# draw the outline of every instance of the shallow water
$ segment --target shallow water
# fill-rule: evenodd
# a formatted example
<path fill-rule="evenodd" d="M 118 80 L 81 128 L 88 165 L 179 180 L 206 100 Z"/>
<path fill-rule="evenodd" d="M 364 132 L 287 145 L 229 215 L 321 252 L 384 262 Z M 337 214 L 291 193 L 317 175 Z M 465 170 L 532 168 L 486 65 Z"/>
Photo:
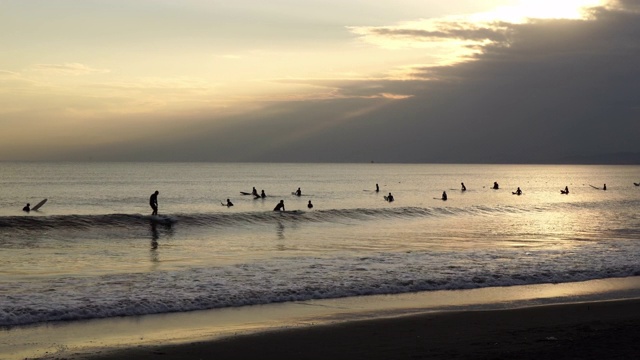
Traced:
<path fill-rule="evenodd" d="M 67 163 L 1 163 L 0 182 L 0 325 L 17 325 L 53 321 L 183 311 L 287 301 L 434 290 L 561 282 L 640 275 L 640 189 L 632 184 L 640 180 L 640 166 L 429 165 L 362 164 Z M 159 190 L 160 217 L 151 217 L 148 198 L 154 190 Z M 26 214 L 19 210 L 28 202 L 35 204 L 43 198 L 49 199 L 40 211 Z M 263 200 L 239 194 L 255 187 L 269 195 Z M 286 214 L 271 211 L 280 199 L 285 200 Z M 390 191 L 396 199 L 390 204 L 382 198 Z M 228 198 L 236 205 L 230 208 L 220 205 Z M 511 195 L 518 186 L 524 191 L 522 196 Z M 491 190 L 494 180 L 500 184 L 500 190 Z M 302 197 L 290 194 L 300 186 Z M 464 182 L 468 190 L 460 192 L 460 182 Z M 449 200 L 438 200 L 445 190 Z M 559 194 L 568 185 L 570 195 Z M 310 211 L 306 206 L 310 199 L 315 206 Z M 594 189 L 607 183 L 607 191 Z M 373 191 L 378 182 L 381 192 Z"/>

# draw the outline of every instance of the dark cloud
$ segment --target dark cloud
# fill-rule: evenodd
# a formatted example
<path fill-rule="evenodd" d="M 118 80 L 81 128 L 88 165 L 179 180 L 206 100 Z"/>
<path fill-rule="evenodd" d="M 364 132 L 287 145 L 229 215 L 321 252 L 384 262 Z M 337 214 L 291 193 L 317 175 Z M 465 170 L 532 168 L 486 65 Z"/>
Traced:
<path fill-rule="evenodd" d="M 446 36 L 458 38 L 494 40 L 468 62 L 451 66 L 415 68 L 416 80 L 406 81 L 377 80 L 346 81 L 315 84 L 329 86 L 342 95 L 340 99 L 278 103 L 266 106 L 263 112 L 227 119 L 226 125 L 213 125 L 202 119 L 197 135 L 176 139 L 167 136 L 159 145 L 140 143 L 132 159 L 130 148 L 123 145 L 117 153 L 111 148 L 95 149 L 96 156 L 108 159 L 157 160 L 261 161 L 486 162 L 560 162 L 570 157 L 622 152 L 640 152 L 640 65 L 640 8 L 636 1 L 622 1 L 618 8 L 593 8 L 591 20 L 538 20 L 524 24 L 500 24 L 501 33 L 478 29 L 468 32 L 452 29 L 441 33 L 399 32 L 404 36 Z M 403 100 L 388 100 L 379 94 L 413 95 Z M 399 35 L 397 31 L 380 30 L 380 34 Z"/>

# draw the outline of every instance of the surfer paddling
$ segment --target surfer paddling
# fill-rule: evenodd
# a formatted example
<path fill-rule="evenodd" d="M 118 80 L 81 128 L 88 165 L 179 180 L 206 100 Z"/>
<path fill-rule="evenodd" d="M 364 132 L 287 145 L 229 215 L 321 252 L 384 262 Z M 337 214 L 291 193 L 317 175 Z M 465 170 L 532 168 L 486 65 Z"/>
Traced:
<path fill-rule="evenodd" d="M 273 210 L 274 211 L 285 211 L 285 209 L 284 200 L 280 200 L 280 201 Z"/>
<path fill-rule="evenodd" d="M 152 215 L 157 215 L 158 213 L 158 204 L 157 197 L 159 193 L 160 192 L 156 190 L 150 197 L 149 203 L 152 209 L 153 210 Z"/>

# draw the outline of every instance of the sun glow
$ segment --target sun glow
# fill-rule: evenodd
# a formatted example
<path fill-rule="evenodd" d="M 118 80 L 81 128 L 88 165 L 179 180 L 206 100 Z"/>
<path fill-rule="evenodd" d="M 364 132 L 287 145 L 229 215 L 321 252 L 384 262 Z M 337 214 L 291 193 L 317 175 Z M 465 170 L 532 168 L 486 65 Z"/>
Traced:
<path fill-rule="evenodd" d="M 515 5 L 500 7 L 488 12 L 472 15 L 473 21 L 504 21 L 512 23 L 523 23 L 531 19 L 582 19 L 587 17 L 586 9 L 592 7 L 605 5 L 608 1 L 600 0 L 565 0 L 561 1 L 553 0 L 519 0 Z"/>

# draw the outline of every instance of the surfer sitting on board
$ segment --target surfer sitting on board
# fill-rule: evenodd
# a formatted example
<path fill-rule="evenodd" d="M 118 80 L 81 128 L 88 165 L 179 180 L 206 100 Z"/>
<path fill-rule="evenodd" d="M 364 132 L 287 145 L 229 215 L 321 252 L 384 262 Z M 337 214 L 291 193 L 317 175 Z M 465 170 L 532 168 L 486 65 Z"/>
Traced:
<path fill-rule="evenodd" d="M 297 196 L 301 196 L 301 188 L 300 187 L 293 193 Z"/>
<path fill-rule="evenodd" d="M 30 203 L 27 203 L 25 207 L 22 210 L 26 212 L 30 212 Z"/>
<path fill-rule="evenodd" d="M 276 206 L 274 209 L 274 211 L 285 211 L 285 209 L 284 200 L 280 200 L 280 201 Z"/>
<path fill-rule="evenodd" d="M 443 191 L 443 193 L 441 198 L 444 202 L 445 201 L 447 200 L 447 196 L 446 191 Z"/>
<path fill-rule="evenodd" d="M 262 198 L 266 198 L 266 194 L 265 194 L 264 190 L 261 190 L 261 192 L 260 197 Z"/>
<path fill-rule="evenodd" d="M 308 203 L 307 207 L 310 209 L 313 208 L 313 203 L 312 205 L 311 200 L 309 200 Z"/>
<path fill-rule="evenodd" d="M 467 190 L 466 187 L 462 181 L 461 186 L 461 191 L 465 191 Z"/>
<path fill-rule="evenodd" d="M 226 202 L 225 206 L 230 207 L 235 205 L 229 200 L 231 199 L 227 199 Z"/>
<path fill-rule="evenodd" d="M 519 186 L 515 192 L 512 193 L 516 195 L 521 195 L 522 193 L 521 188 L 520 190 Z"/>
<path fill-rule="evenodd" d="M 252 191 L 252 195 L 255 197 L 259 197 L 259 196 L 255 187 L 253 187 Z"/>
<path fill-rule="evenodd" d="M 568 185 L 567 187 L 566 185 L 564 190 L 561 190 L 561 194 L 569 194 L 569 192 Z"/>
<path fill-rule="evenodd" d="M 151 207 L 153 210 L 152 215 L 157 215 L 158 211 L 158 206 L 157 197 L 159 193 L 160 192 L 156 190 L 150 197 L 149 203 Z"/>
<path fill-rule="evenodd" d="M 603 189 L 603 190 L 607 190 L 606 185 L 607 184 L 604 184 Z"/>
<path fill-rule="evenodd" d="M 492 188 L 493 189 L 497 190 L 498 188 L 499 190 L 499 186 L 497 182 L 494 182 L 494 184 Z"/>
<path fill-rule="evenodd" d="M 389 192 L 388 196 L 385 197 L 385 200 L 389 202 L 393 202 L 394 200 L 394 198 L 392 194 L 390 193 Z"/>
<path fill-rule="evenodd" d="M 376 190 L 374 191 L 379 192 L 379 186 L 376 182 Z"/>

